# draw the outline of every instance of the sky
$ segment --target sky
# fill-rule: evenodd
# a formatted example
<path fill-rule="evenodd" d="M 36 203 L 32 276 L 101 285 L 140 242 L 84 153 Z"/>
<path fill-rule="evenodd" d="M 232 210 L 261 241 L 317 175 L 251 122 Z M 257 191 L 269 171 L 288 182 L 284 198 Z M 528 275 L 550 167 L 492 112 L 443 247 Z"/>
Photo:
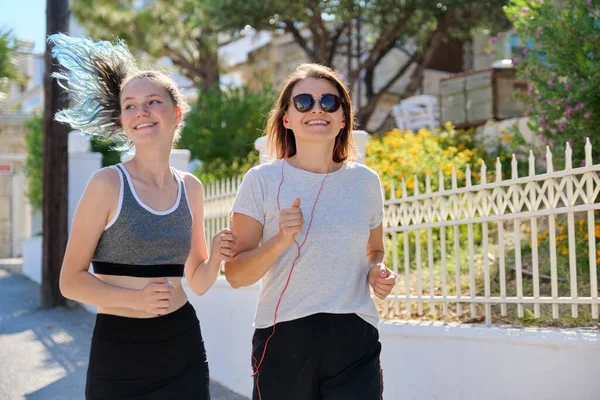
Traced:
<path fill-rule="evenodd" d="M 45 47 L 45 37 L 46 25 L 45 18 L 46 0 L 0 0 L 0 31 L 12 30 L 13 34 L 17 39 L 35 42 L 34 52 L 38 53 L 44 51 Z"/>
<path fill-rule="evenodd" d="M 34 53 L 41 53 L 45 50 L 46 20 L 45 12 L 46 6 L 46 0 L 0 0 L 0 31 L 4 32 L 8 29 L 12 30 L 14 36 L 19 39 L 34 42 L 35 44 Z M 268 38 L 264 35 L 247 35 L 248 42 L 244 41 L 227 46 L 223 50 L 224 60 L 231 57 L 233 62 L 240 62 L 245 60 L 237 58 L 245 57 L 248 50 L 258 47 L 263 44 Z M 244 52 L 239 49 L 240 46 L 246 49 Z"/>

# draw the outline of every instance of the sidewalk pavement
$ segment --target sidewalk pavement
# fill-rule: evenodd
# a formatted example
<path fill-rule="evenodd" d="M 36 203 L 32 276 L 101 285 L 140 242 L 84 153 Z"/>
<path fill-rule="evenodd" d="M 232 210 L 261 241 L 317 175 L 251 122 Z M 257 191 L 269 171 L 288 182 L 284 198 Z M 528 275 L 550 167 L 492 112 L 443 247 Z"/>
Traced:
<path fill-rule="evenodd" d="M 91 338 L 95 316 L 80 307 L 45 309 L 40 308 L 40 289 L 38 285 L 20 274 L 20 260 L 0 260 L 0 400 L 75 400 L 84 399 L 85 378 Z M 213 400 L 246 400 L 246 398 L 230 391 L 215 382 L 211 382 L 211 394 Z"/>

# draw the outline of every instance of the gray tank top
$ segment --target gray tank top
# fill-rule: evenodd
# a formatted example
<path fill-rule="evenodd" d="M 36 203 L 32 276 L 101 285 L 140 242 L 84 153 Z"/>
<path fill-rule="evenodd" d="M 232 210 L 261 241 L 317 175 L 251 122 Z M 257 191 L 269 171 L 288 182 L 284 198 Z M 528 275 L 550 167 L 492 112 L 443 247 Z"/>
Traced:
<path fill-rule="evenodd" d="M 164 277 L 183 276 L 183 269 L 191 248 L 192 225 L 193 219 L 183 179 L 176 170 L 171 169 L 179 186 L 176 200 L 172 207 L 164 211 L 157 211 L 142 202 L 137 195 L 128 171 L 121 163 L 112 167 L 118 172 L 121 184 L 117 210 L 113 218 L 106 226 L 97 244 L 92 260 L 95 273 L 109 275 L 120 275 L 140 277 Z"/>

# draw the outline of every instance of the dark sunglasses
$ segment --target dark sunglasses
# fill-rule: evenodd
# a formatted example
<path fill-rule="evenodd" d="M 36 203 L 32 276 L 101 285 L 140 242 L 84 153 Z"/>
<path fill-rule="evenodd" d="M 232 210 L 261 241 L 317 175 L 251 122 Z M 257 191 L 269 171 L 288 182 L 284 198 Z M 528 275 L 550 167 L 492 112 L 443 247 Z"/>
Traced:
<path fill-rule="evenodd" d="M 337 111 L 343 103 L 343 99 L 341 97 L 334 94 L 325 94 L 318 100 L 320 106 L 323 111 L 329 113 L 333 113 Z M 310 111 L 314 106 L 317 100 L 310 94 L 304 93 L 296 95 L 292 98 L 292 102 L 297 111 L 304 113 Z"/>

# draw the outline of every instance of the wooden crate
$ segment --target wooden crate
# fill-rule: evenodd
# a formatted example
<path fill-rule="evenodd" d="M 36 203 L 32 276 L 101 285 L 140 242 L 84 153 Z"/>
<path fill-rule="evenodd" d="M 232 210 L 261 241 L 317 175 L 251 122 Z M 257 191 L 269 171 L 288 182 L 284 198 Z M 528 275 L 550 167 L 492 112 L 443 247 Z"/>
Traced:
<path fill-rule="evenodd" d="M 500 120 L 523 116 L 523 105 L 514 98 L 515 92 L 525 88 L 526 84 L 517 80 L 514 69 L 490 69 L 481 70 L 462 73 L 440 80 L 440 113 L 442 122 L 451 121 L 459 128 L 484 125 L 489 119 Z"/>
<path fill-rule="evenodd" d="M 452 121 L 467 121 L 465 104 L 466 100 L 466 96 L 464 88 L 464 81 L 456 79 L 450 81 L 448 78 L 440 80 L 440 97 L 439 101 L 440 105 L 440 111 L 441 123 L 450 119 L 446 116 L 452 116 Z"/>

